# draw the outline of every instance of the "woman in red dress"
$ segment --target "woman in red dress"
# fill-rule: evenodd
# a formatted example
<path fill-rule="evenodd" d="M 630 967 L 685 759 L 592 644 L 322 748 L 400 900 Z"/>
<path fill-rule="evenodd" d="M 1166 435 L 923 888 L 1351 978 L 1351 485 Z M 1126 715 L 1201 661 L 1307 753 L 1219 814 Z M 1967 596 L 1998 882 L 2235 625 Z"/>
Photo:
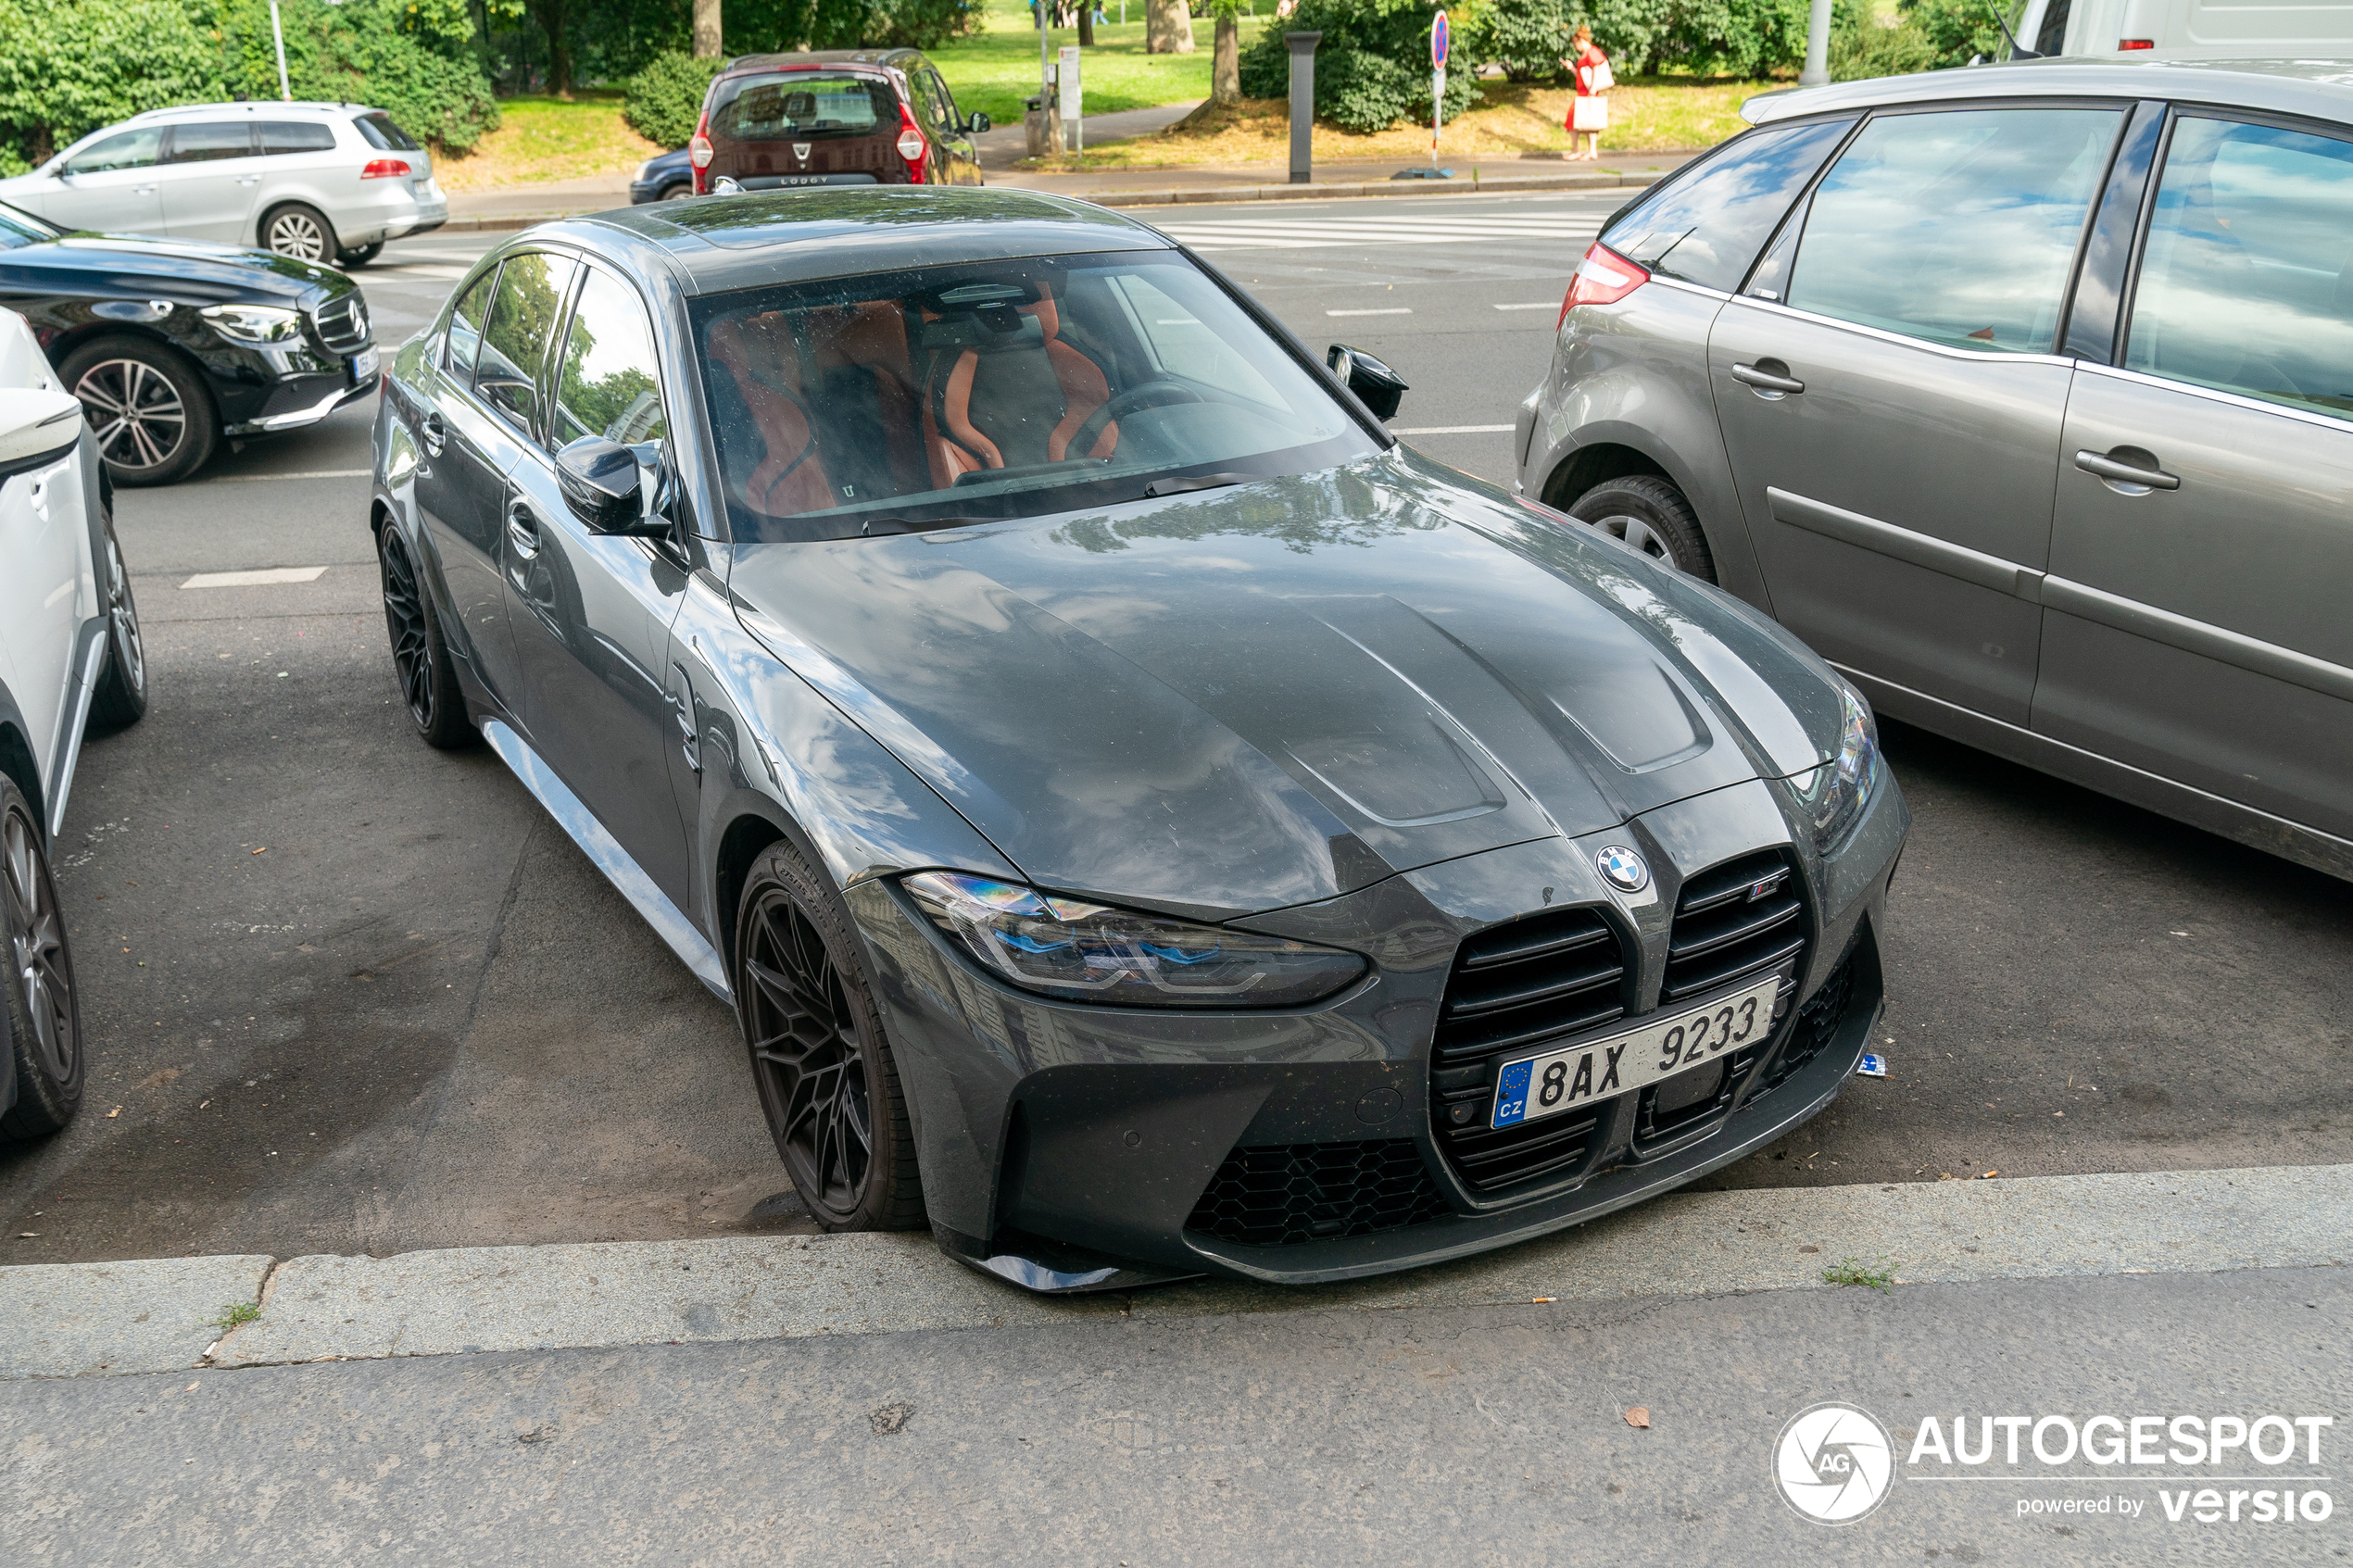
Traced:
<path fill-rule="evenodd" d="M 1606 94 L 1614 83 L 1606 55 L 1593 43 L 1590 27 L 1579 24 L 1573 36 L 1574 55 L 1560 61 L 1571 73 L 1577 95 L 1566 128 L 1571 132 L 1570 160 L 1599 160 L 1599 134 L 1607 125 Z M 1582 150 L 1577 145 L 1580 135 L 1586 144 Z"/>

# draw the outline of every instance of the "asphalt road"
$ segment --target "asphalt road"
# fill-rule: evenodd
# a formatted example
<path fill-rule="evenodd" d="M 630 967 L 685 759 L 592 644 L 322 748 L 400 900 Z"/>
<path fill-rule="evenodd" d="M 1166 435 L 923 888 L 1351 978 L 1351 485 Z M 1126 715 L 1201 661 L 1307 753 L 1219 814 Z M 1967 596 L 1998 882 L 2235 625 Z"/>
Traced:
<path fill-rule="evenodd" d="M 155 702 L 142 724 L 88 745 L 59 851 L 94 1064 L 84 1115 L 57 1139 L 0 1152 L 6 1263 L 228 1252 L 378 1252 L 487 1243 L 656 1238 L 807 1227 L 767 1139 L 732 1023 L 486 751 L 436 754 L 414 740 L 395 701 L 365 519 L 368 404 L 307 432 L 253 443 L 181 487 L 122 494 L 119 522 L 146 626 Z M 1888 1080 L 1860 1082 L 1809 1128 L 1716 1178 L 1730 1187 L 2353 1160 L 2353 903 L 2344 884 L 1894 724 L 1886 749 L 1917 816 L 1890 905 Z M 1552 312 L 1493 307 L 1556 302 L 1579 243 L 1392 244 L 1363 242 L 1212 253 L 1315 345 L 1346 340 L 1388 359 L 1412 384 L 1400 428 L 1504 425 L 1545 363 Z M 384 343 L 421 327 L 483 239 L 433 236 L 361 274 Z M 1590 225 L 1616 198 L 1428 198 L 1306 204 L 1360 224 L 1549 214 Z M 1507 480 L 1509 437 L 1493 432 L 1410 438 L 1466 472 Z M 240 588 L 182 588 L 195 572 L 317 565 L 315 582 Z M 1188 224 L 1267 216 L 1262 207 L 1183 209 Z"/>
<path fill-rule="evenodd" d="M 424 1561 L 445 1564 L 1012 1562 L 1051 1565 L 1600 1563 L 2334 1564 L 2353 1549 L 2340 1424 L 2264 1463 L 2240 1450 L 2217 1462 L 2039 1463 L 2074 1449 L 2043 1416 L 2091 1427 L 2096 1417 L 2295 1417 L 2343 1411 L 2353 1390 L 2341 1349 L 2353 1331 L 2353 1283 L 2342 1268 L 1839 1289 L 1679 1299 L 931 1332 L 618 1350 L 506 1353 L 0 1384 L 0 1449 L 8 1459 L 0 1546 L 11 1562 L 69 1564 Z M 1803 1518 L 1782 1497 L 1773 1461 L 1793 1415 L 1837 1399 L 1881 1424 L 1816 1452 L 1892 1478 L 1875 1512 L 1834 1530 Z M 1910 1459 L 1926 1427 L 2025 1416 L 2036 1436 L 1977 1466 Z M 2257 1492 L 2322 1496 L 2328 1517 L 2258 1524 Z"/>

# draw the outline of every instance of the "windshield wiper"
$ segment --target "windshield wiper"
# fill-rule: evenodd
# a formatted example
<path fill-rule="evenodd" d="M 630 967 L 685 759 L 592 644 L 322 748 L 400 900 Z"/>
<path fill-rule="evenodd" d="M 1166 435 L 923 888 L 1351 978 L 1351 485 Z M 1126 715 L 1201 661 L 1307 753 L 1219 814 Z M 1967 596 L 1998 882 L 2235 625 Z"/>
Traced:
<path fill-rule="evenodd" d="M 1148 483 L 1143 492 L 1143 498 L 1159 498 L 1182 493 L 1230 486 L 1250 483 L 1259 476 L 1237 472 L 1215 472 L 1209 474 L 1162 478 Z"/>
<path fill-rule="evenodd" d="M 1000 518 L 988 518 L 970 516 L 946 516 L 925 519 L 915 523 L 900 518 L 869 519 L 861 529 L 860 537 L 888 536 L 1005 521 Z"/>

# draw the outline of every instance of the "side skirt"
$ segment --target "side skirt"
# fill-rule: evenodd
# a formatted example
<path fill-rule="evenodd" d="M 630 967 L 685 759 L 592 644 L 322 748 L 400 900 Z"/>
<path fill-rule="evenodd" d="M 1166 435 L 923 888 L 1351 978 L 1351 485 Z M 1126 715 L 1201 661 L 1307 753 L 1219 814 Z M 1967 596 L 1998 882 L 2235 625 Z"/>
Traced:
<path fill-rule="evenodd" d="M 716 997 L 733 1003 L 724 966 L 711 945 L 573 794 L 510 725 L 496 719 L 484 721 L 480 727 L 488 745 L 623 896 Z"/>
<path fill-rule="evenodd" d="M 87 645 L 80 653 L 75 686 L 64 708 L 62 729 L 52 753 L 57 763 L 55 776 L 48 782 L 46 797 L 49 806 L 48 838 L 54 844 L 62 829 L 70 787 L 95 691 L 110 645 L 107 637 L 111 622 L 103 617 L 85 625 L 82 633 Z"/>

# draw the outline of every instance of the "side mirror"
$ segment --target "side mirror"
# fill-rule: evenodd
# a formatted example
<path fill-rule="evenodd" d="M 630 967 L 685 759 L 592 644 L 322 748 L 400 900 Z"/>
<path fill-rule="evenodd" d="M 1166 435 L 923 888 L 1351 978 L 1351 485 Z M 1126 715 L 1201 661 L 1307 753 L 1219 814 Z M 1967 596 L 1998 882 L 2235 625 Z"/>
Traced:
<path fill-rule="evenodd" d="M 1378 418 L 1384 420 L 1394 417 L 1408 385 L 1387 365 L 1360 349 L 1334 344 L 1327 350 L 1327 363 L 1336 377 Z"/>
<path fill-rule="evenodd" d="M 570 510 L 587 527 L 599 533 L 622 533 L 635 531 L 645 518 L 637 458 L 632 448 L 602 436 L 585 436 L 568 444 L 557 453 L 555 464 L 560 489 Z"/>
<path fill-rule="evenodd" d="M 976 135 L 988 132 L 992 127 L 991 117 L 985 113 L 975 112 L 968 117 L 966 130 L 968 133 Z"/>
<path fill-rule="evenodd" d="M 67 455 L 82 433 L 82 406 L 72 395 L 60 391 L 22 388 L 0 388 L 0 478 L 45 466 Z"/>

